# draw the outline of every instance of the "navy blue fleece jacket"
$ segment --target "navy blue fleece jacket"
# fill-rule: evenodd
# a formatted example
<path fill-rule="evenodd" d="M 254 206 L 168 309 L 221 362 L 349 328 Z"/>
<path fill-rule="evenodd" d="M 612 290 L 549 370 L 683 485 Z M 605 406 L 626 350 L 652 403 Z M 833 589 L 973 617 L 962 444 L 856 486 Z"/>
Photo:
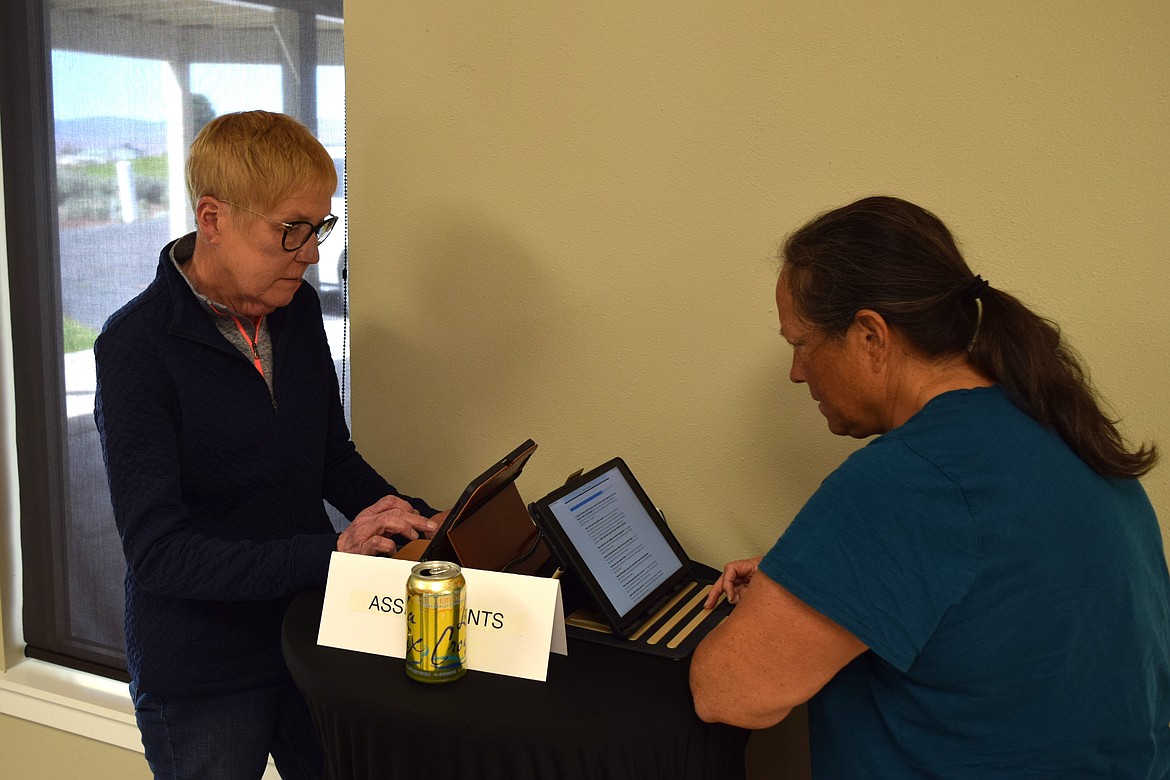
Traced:
<path fill-rule="evenodd" d="M 279 637 L 285 608 L 296 592 L 325 585 L 330 554 L 338 538 L 321 501 L 326 500 L 350 518 L 394 489 L 356 451 L 345 422 L 316 290 L 304 283 L 289 304 L 268 316 L 273 348 L 274 399 L 254 364 L 226 340 L 169 259 L 173 242 L 162 250 L 156 277 L 147 289 L 109 319 L 95 345 L 98 383 L 94 418 L 100 433 L 116 521 L 127 563 L 125 624 L 128 668 L 140 689 L 157 694 L 194 694 L 235 690 L 288 678 Z M 406 498 L 426 516 L 435 513 L 423 500 Z"/>

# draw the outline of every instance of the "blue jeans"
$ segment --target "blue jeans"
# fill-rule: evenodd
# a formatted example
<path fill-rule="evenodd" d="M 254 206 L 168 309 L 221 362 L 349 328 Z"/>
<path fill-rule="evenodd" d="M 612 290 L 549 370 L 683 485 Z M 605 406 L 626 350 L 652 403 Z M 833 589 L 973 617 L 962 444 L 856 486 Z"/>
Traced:
<path fill-rule="evenodd" d="M 283 780 L 319 780 L 325 776 L 323 750 L 304 699 L 293 682 L 266 687 L 203 697 L 156 696 L 139 690 L 131 683 L 130 690 L 147 760 L 157 780 L 257 780 L 263 776 L 270 753 Z"/>

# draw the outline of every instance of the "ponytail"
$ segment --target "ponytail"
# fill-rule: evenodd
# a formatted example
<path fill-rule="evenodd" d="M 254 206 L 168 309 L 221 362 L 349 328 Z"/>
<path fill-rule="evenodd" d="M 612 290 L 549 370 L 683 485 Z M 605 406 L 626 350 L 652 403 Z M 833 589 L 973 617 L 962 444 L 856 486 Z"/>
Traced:
<path fill-rule="evenodd" d="M 833 337 L 844 334 L 861 308 L 876 311 L 922 355 L 938 359 L 968 352 L 973 366 L 999 383 L 1018 408 L 1055 432 L 1094 470 L 1107 477 L 1138 478 L 1151 471 L 1159 457 L 1153 443 L 1129 450 L 1113 419 L 1107 416 L 1078 355 L 1062 341 L 1059 326 L 1030 310 L 1010 294 L 997 290 L 970 270 L 947 227 L 932 213 L 906 201 L 890 197 L 871 197 L 823 214 L 792 234 L 781 249 L 786 280 L 804 320 Z"/>
<path fill-rule="evenodd" d="M 1099 397 L 1089 380 L 1081 358 L 1062 338 L 1057 324 L 1034 313 L 1011 294 L 990 288 L 980 294 L 981 320 L 970 351 L 971 359 L 976 368 L 998 381 L 1016 405 L 1043 425 L 1055 431 L 1095 471 L 1108 477 L 1135 478 L 1146 475 L 1158 462 L 1156 445 L 1146 444 L 1135 450 L 1128 448 L 1114 420 L 1105 414 Z"/>

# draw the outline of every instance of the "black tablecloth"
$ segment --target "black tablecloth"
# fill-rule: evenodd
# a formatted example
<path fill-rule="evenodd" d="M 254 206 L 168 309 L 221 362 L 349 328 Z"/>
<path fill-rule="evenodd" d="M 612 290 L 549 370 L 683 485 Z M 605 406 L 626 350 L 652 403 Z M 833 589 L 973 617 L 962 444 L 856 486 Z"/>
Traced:
<path fill-rule="evenodd" d="M 568 657 L 552 653 L 546 683 L 474 671 L 454 683 L 426 686 L 405 677 L 404 660 L 317 645 L 323 590 L 301 593 L 286 614 L 283 633 L 284 653 L 293 676 L 305 695 L 325 744 L 330 778 L 438 778 L 520 780 L 569 780 L 589 778 L 612 780 L 672 780 L 745 778 L 744 752 L 750 732 L 723 725 L 702 723 L 695 715 L 687 681 L 688 660 L 676 661 L 570 639 Z"/>

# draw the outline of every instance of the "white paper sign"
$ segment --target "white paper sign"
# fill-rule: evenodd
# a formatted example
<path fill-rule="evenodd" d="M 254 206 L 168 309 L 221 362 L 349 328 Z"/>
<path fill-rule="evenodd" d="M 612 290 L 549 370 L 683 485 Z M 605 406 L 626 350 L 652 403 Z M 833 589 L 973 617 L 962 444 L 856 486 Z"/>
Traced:
<path fill-rule="evenodd" d="M 559 581 L 555 579 L 462 568 L 466 582 L 467 664 L 469 669 L 545 681 L 550 651 L 568 655 Z M 405 658 L 406 582 L 415 561 L 333 552 L 331 560 L 318 637 L 318 644 L 399 658 Z"/>

